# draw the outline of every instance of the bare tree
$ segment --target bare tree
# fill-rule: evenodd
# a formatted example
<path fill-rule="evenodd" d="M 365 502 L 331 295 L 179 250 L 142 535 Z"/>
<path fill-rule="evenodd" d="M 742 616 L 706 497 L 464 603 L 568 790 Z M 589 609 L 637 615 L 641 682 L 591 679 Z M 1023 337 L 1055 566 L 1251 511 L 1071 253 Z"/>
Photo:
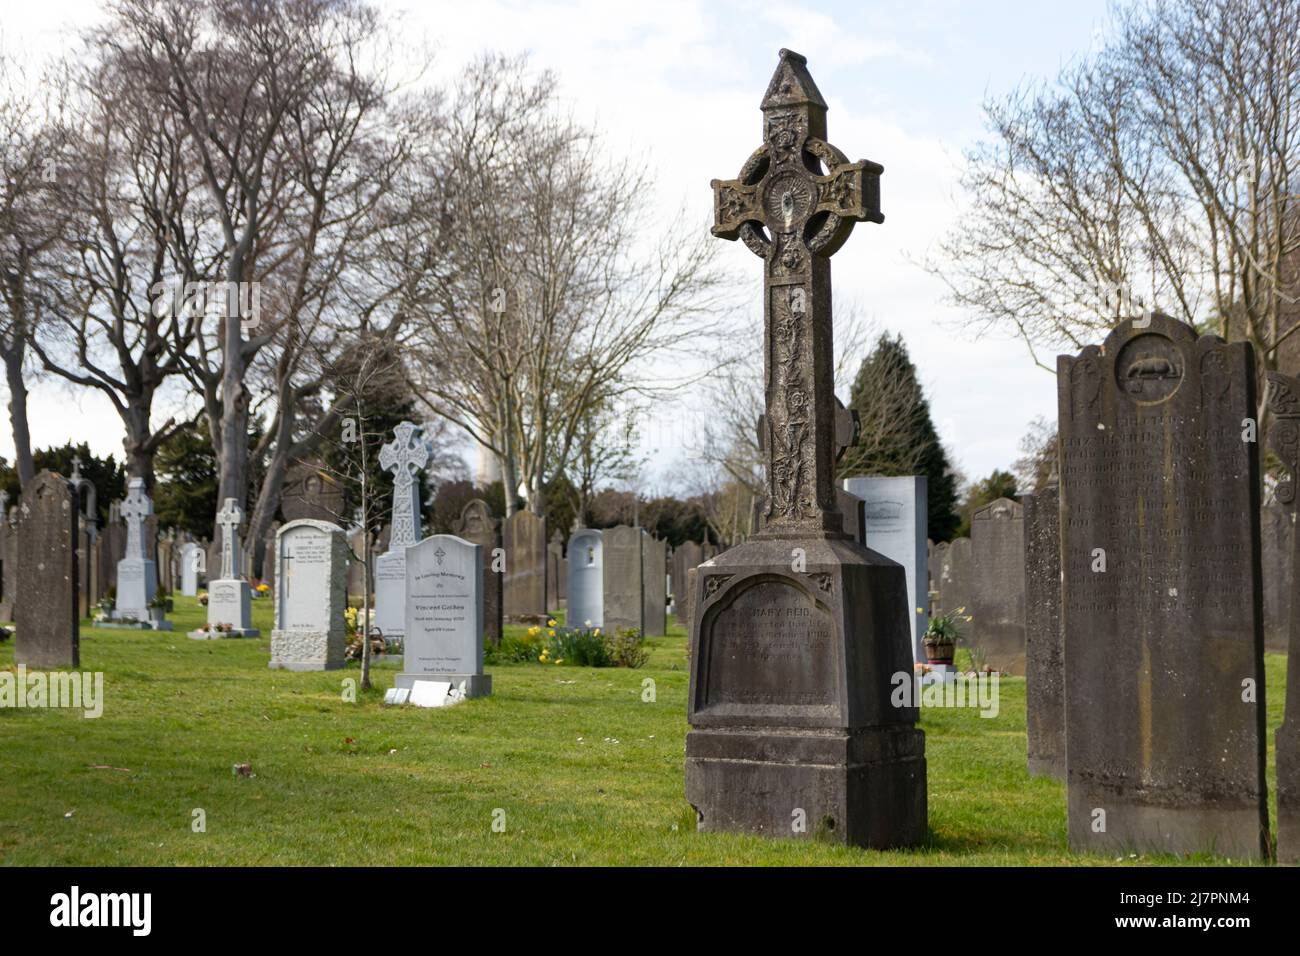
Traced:
<path fill-rule="evenodd" d="M 38 95 L 28 85 L 29 78 L 20 63 L 0 50 L 0 304 L 0 354 L 9 393 L 9 410 L 19 481 L 25 485 L 34 474 L 27 406 L 27 348 L 41 312 L 40 275 L 57 244 L 61 224 L 49 201 L 50 186 L 56 180 L 65 134 L 61 121 L 61 83 L 41 82 L 40 89 L 56 92 L 56 96 Z"/>
<path fill-rule="evenodd" d="M 442 186 L 427 211 L 427 232 L 444 237 L 446 258 L 428 271 L 412 304 L 420 361 L 413 371 L 415 391 L 433 412 L 449 419 L 498 456 L 510 511 L 514 510 L 513 492 L 520 488 L 530 511 L 543 513 L 548 480 L 569 465 L 581 430 L 593 410 L 671 391 L 691 380 L 685 375 L 652 379 L 643 373 L 649 360 L 685 356 L 688 343 L 701 353 L 722 316 L 722 283 L 707 230 L 673 224 L 649 256 L 643 250 L 650 184 L 638 162 L 610 163 L 593 132 L 560 115 L 551 75 L 530 76 L 524 60 L 487 56 L 467 68 L 449 112 L 444 154 L 434 173 Z"/>
<path fill-rule="evenodd" d="M 122 420 L 128 472 L 153 486 L 155 451 L 184 423 L 171 416 L 159 426 L 152 421 L 155 401 L 167 380 L 183 372 L 181 354 L 193 340 L 192 322 L 177 297 L 158 295 L 172 271 L 171 235 L 183 241 L 194 234 L 194 213 L 183 155 L 186 134 L 127 83 L 111 58 L 84 65 L 68 76 L 77 116 L 57 160 L 61 174 L 49 197 L 62 222 L 56 258 L 45 283 L 47 315 L 29 341 L 46 371 L 104 395 Z"/>
<path fill-rule="evenodd" d="M 985 106 L 990 138 L 970 151 L 964 180 L 970 207 L 930 265 L 979 326 L 1018 333 L 1039 363 L 1039 349 L 1088 345 L 1122 319 L 1154 308 L 1256 346 L 1260 374 L 1276 365 L 1280 348 L 1297 330 L 1295 300 L 1300 231 L 1296 191 L 1300 160 L 1300 7 L 1288 0 L 1152 0 L 1117 10 L 1114 37 L 1097 55 L 1063 70 L 1054 89 L 1031 86 Z"/>

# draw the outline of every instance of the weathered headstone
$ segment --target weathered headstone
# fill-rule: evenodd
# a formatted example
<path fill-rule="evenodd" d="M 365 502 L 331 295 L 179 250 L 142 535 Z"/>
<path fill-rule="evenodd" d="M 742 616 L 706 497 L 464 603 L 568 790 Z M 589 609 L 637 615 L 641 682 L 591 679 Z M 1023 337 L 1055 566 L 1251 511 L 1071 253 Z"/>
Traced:
<path fill-rule="evenodd" d="M 927 833 L 924 740 L 914 706 L 892 706 L 896 677 L 909 681 L 913 672 L 906 581 L 902 567 L 859 545 L 844 533 L 834 485 L 835 412 L 829 256 L 843 243 L 856 220 L 880 221 L 878 164 L 852 163 L 826 142 L 826 105 L 808 73 L 803 57 L 785 50 L 762 103 L 764 142 L 733 181 L 714 181 L 716 236 L 742 240 L 764 263 L 767 512 L 763 531 L 698 566 L 691 602 L 691 656 L 685 789 L 702 829 L 828 839 L 870 847 L 913 845 Z"/>
<path fill-rule="evenodd" d="M 965 619 L 972 617 L 971 583 L 973 574 L 970 538 L 964 537 L 936 545 L 937 577 L 932 575 L 932 587 L 936 592 L 935 607 L 944 614 L 956 614 L 964 637 L 968 640 L 972 622 Z"/>
<path fill-rule="evenodd" d="M 929 610 L 927 556 L 926 545 L 928 530 L 927 480 L 924 476 L 886 477 L 864 476 L 844 479 L 844 490 L 862 500 L 866 545 L 873 551 L 901 564 L 905 571 L 909 600 L 909 615 L 914 661 L 925 662 L 926 656 L 922 640 L 928 626 Z"/>
<path fill-rule="evenodd" d="M 690 569 L 698 566 L 703 560 L 701 544 L 693 541 L 686 541 L 674 549 L 672 558 L 674 590 L 674 600 L 678 621 L 683 626 L 689 628 L 690 619 L 688 610 L 691 591 L 687 588 L 687 577 Z"/>
<path fill-rule="evenodd" d="M 1065 748 L 1064 669 L 1060 599 L 1061 594 L 1058 480 L 1055 473 L 1048 485 L 1038 492 L 1025 495 L 1022 500 L 1023 514 L 1026 594 L 1025 613 L 1026 650 L 1026 710 L 1028 771 L 1032 775 L 1065 779 Z"/>
<path fill-rule="evenodd" d="M 1300 581 L 1292 577 L 1286 607 L 1289 619 L 1286 630 L 1288 638 L 1285 709 L 1283 722 L 1275 733 L 1277 792 L 1277 859 L 1279 863 L 1300 864 L 1300 596 Z M 1296 507 L 1297 486 L 1300 481 L 1300 380 L 1275 372 L 1268 372 L 1268 408 L 1274 417 L 1268 436 L 1268 446 L 1279 458 L 1286 473 L 1277 490 L 1278 505 L 1292 515 Z M 1300 549 L 1300 536 L 1292 531 L 1291 538 L 1290 568 L 1300 567 L 1295 552 Z"/>
<path fill-rule="evenodd" d="M 78 568 L 76 552 L 77 518 L 76 497 L 68 482 L 58 474 L 47 470 L 38 474 L 26 484 L 20 497 L 18 529 L 19 547 L 23 555 L 17 583 L 22 598 L 15 607 L 15 663 L 32 669 L 75 668 L 79 666 Z"/>
<path fill-rule="evenodd" d="M 1294 515 L 1283 505 L 1274 501 L 1261 509 L 1261 536 L 1264 612 L 1265 650 L 1285 654 L 1288 647 L 1291 579 L 1293 571 L 1294 531 Z"/>
<path fill-rule="evenodd" d="M 1264 777 L 1264 686 L 1258 529 L 1260 499 L 1258 441 L 1243 440 L 1245 423 L 1256 415 L 1254 353 L 1247 343 L 1226 344 L 1166 315 L 1149 315 L 1117 325 L 1103 344 L 1058 359 L 1060 513 L 1066 709 L 1067 821 L 1070 844 L 1075 850 L 1209 852 L 1236 858 L 1261 858 L 1268 846 L 1268 816 Z"/>
<path fill-rule="evenodd" d="M 547 596 L 546 603 L 549 610 L 559 609 L 562 595 L 562 588 L 561 567 L 563 560 L 563 537 L 558 529 L 553 532 L 547 547 L 547 571 L 546 580 Z"/>
<path fill-rule="evenodd" d="M 602 531 L 593 529 L 580 529 L 570 537 L 568 547 L 568 600 L 566 614 L 567 625 L 574 627 L 585 626 L 588 621 L 593 628 L 603 626 L 604 619 L 603 596 L 604 592 L 603 551 Z"/>
<path fill-rule="evenodd" d="M 493 567 L 502 547 L 500 523 L 492 514 L 489 505 L 481 499 L 473 499 L 464 506 L 459 520 L 455 527 L 456 534 L 463 539 L 481 546 L 480 556 L 484 613 L 484 633 L 486 638 L 499 645 L 503 632 L 503 572 Z"/>
<path fill-rule="evenodd" d="M 549 613 L 546 604 L 546 553 L 547 543 L 545 519 L 528 511 L 518 511 L 503 522 L 503 537 L 506 565 L 503 585 L 504 593 L 504 613 L 507 618 L 540 616 Z"/>
<path fill-rule="evenodd" d="M 483 643 L 482 546 L 451 535 L 433 535 L 407 549 L 406 622 L 404 626 L 403 671 L 395 679 L 395 687 L 410 688 L 419 680 L 449 681 L 456 688 L 463 688 L 466 698 L 491 694 L 491 676 L 483 674 Z"/>
<path fill-rule="evenodd" d="M 642 568 L 643 578 L 642 591 L 644 606 L 643 615 L 643 634 L 650 636 L 661 636 L 667 633 L 666 610 L 666 577 L 665 573 L 666 543 L 646 533 L 642 538 Z"/>
<path fill-rule="evenodd" d="M 14 596 L 16 588 L 18 564 L 17 559 L 17 532 L 11 521 L 8 493 L 0 490 L 0 621 L 4 622 L 13 621 L 14 605 Z"/>
<path fill-rule="evenodd" d="M 301 671 L 337 669 L 343 667 L 346 648 L 345 620 L 346 586 L 350 554 L 345 531 L 333 523 L 299 518 L 283 525 L 278 533 L 275 612 L 275 624 L 271 637 L 271 668 Z"/>
<path fill-rule="evenodd" d="M 970 614 L 973 618 L 968 638 L 984 655 L 984 663 L 999 671 L 1019 676 L 1025 674 L 1025 572 L 1023 510 L 1019 503 L 1007 498 L 1000 498 L 975 511 L 971 518 L 972 588 Z"/>
<path fill-rule="evenodd" d="M 145 490 L 144 478 L 134 477 L 128 481 L 128 492 L 120 507 L 120 513 L 126 524 L 125 556 L 117 563 L 116 601 L 113 616 L 116 620 L 146 623 L 150 621 L 150 606 L 157 592 L 157 573 L 156 562 L 148 556 L 146 537 L 147 520 L 153 513 L 153 504 Z M 168 630 L 172 628 L 171 622 L 163 620 L 152 624 L 157 629 Z"/>
<path fill-rule="evenodd" d="M 618 526 L 602 531 L 603 559 L 603 626 L 612 634 L 619 628 L 636 628 L 644 632 L 644 613 L 642 547 L 643 530 L 636 527 Z"/>
<path fill-rule="evenodd" d="M 125 552 L 120 501 L 109 501 L 106 525 L 101 529 L 100 542 L 100 575 L 105 595 L 110 588 L 116 588 L 117 563 L 123 557 Z"/>
<path fill-rule="evenodd" d="M 239 531 L 244 515 L 235 498 L 227 498 L 217 516 L 217 523 L 221 530 L 221 563 L 219 576 L 208 584 L 207 618 L 209 627 L 208 636 L 254 637 L 260 635 L 260 630 L 252 626 L 250 590 L 248 582 L 239 574 L 243 553 Z M 201 632 L 195 632 L 190 636 L 201 636 Z"/>
<path fill-rule="evenodd" d="M 281 497 L 280 509 L 286 521 L 309 519 L 334 523 L 343 518 L 345 496 L 342 487 L 324 471 L 324 465 L 317 461 L 304 461 L 293 464 L 287 471 Z"/>

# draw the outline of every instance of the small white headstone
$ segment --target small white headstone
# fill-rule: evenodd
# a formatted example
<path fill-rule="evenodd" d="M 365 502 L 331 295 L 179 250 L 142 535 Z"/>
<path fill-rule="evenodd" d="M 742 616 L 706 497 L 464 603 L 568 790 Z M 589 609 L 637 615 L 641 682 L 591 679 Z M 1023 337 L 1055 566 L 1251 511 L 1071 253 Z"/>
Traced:
<path fill-rule="evenodd" d="M 413 705 L 423 707 L 441 707 L 447 704 L 448 696 L 452 689 L 452 683 L 448 681 L 416 680 L 409 691 L 409 702 Z"/>

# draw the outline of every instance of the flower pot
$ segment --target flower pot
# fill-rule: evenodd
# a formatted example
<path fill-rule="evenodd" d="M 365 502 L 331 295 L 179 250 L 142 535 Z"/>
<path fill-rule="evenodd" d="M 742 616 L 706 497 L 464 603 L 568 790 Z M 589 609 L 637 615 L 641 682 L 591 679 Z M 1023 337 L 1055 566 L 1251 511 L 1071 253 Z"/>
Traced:
<path fill-rule="evenodd" d="M 149 618 L 152 623 L 161 624 L 165 619 L 166 609 L 161 607 L 150 607 L 148 610 Z"/>
<path fill-rule="evenodd" d="M 928 664 L 937 664 L 952 665 L 955 651 L 955 642 L 932 642 L 926 641 L 924 645 Z"/>

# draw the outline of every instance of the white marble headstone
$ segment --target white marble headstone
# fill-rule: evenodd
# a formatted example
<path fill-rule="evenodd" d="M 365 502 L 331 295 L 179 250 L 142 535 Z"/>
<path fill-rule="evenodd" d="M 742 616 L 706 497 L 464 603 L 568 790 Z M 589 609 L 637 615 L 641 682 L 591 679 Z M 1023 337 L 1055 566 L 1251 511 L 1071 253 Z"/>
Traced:
<path fill-rule="evenodd" d="M 295 670 L 328 670 L 343 667 L 346 646 L 344 612 L 346 605 L 346 586 L 350 551 L 344 530 L 329 522 L 300 518 L 285 524 L 277 532 L 275 625 L 271 641 L 271 667 Z"/>
<path fill-rule="evenodd" d="M 588 620 L 594 628 L 603 626 L 604 612 L 603 537 L 601 530 L 583 529 L 574 533 L 570 538 L 568 548 L 568 572 L 566 621 L 570 627 L 583 627 Z"/>
<path fill-rule="evenodd" d="M 395 686 L 413 686 L 417 680 L 432 679 L 445 680 L 455 684 L 467 683 L 468 696 L 482 696 L 491 692 L 491 677 L 483 674 L 483 595 L 480 568 L 482 547 L 452 535 L 433 535 L 406 550 L 406 622 L 403 643 L 403 671 L 395 680 Z"/>
<path fill-rule="evenodd" d="M 924 476 L 862 477 L 844 479 L 844 488 L 864 501 L 867 548 L 904 565 L 915 661 L 926 661 L 922 640 L 928 625 L 929 592 L 927 553 L 928 516 L 927 481 Z"/>

